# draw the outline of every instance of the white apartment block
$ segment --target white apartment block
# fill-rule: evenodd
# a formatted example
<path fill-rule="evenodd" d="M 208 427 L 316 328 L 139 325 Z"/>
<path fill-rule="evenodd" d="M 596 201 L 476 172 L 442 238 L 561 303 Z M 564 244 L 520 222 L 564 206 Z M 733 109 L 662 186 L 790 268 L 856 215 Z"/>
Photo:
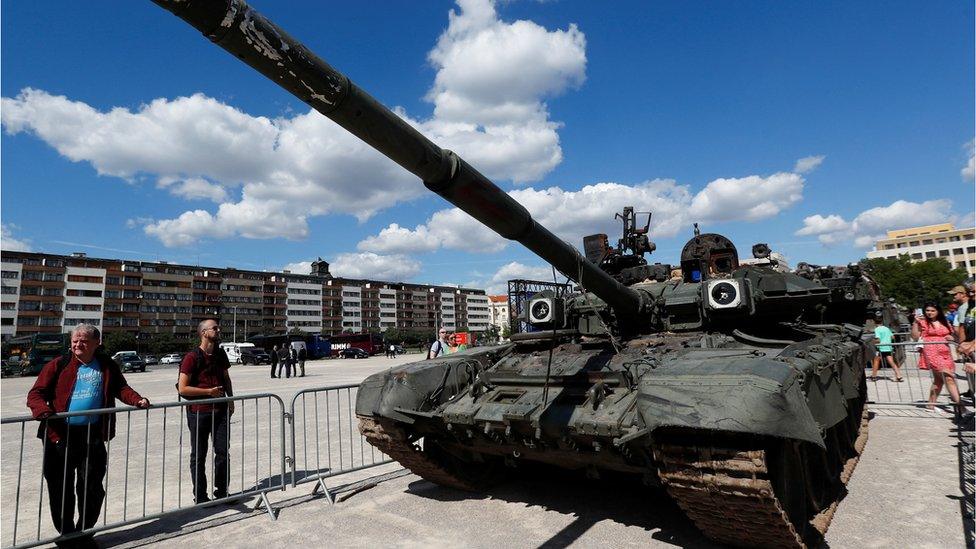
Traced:
<path fill-rule="evenodd" d="M 455 296 L 453 293 L 445 292 L 440 292 L 440 311 L 441 325 L 450 330 L 455 330 L 457 326 L 457 314 Z"/>
<path fill-rule="evenodd" d="M 379 314 L 381 331 L 384 331 L 389 328 L 395 328 L 397 324 L 396 311 L 397 309 L 396 290 L 392 288 L 381 288 L 379 291 L 379 306 L 380 310 Z"/>
<path fill-rule="evenodd" d="M 490 326 L 490 302 L 488 296 L 484 295 L 476 295 L 470 294 L 466 296 L 467 314 L 467 323 L 469 331 L 484 331 Z"/>
<path fill-rule="evenodd" d="M 976 228 L 955 229 L 952 224 L 945 223 L 936 225 L 917 227 L 887 232 L 887 238 L 877 241 L 874 250 L 867 252 L 867 258 L 893 258 L 907 254 L 913 262 L 939 258 L 949 262 L 952 267 L 965 269 L 970 276 L 976 275 Z"/>
<path fill-rule="evenodd" d="M 286 279 L 287 308 L 286 313 L 286 329 L 296 328 L 306 332 L 317 333 L 322 330 L 322 283 L 299 282 Z"/>
<path fill-rule="evenodd" d="M 70 332 L 76 325 L 84 323 L 93 325 L 101 329 L 104 306 L 105 280 L 106 269 L 68 266 L 65 273 L 64 313 L 62 323 L 62 332 Z"/>
<path fill-rule="evenodd" d="M 21 263 L 0 262 L 0 288 L 2 292 L 0 296 L 0 336 L 13 336 L 16 331 L 19 295 L 23 268 Z"/>
<path fill-rule="evenodd" d="M 361 333 L 363 330 L 363 320 L 362 291 L 360 286 L 347 286 L 345 285 L 341 287 L 341 298 L 342 326 L 344 331 L 355 333 Z"/>

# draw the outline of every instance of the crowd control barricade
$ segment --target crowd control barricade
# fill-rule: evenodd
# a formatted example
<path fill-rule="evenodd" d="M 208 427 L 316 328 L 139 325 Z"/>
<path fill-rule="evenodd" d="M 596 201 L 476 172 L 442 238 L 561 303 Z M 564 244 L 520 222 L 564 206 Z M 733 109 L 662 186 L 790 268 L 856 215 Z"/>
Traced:
<path fill-rule="evenodd" d="M 43 457 L 50 448 L 58 449 L 47 437 L 37 438 L 38 427 L 71 417 L 116 414 L 115 438 L 104 441 L 107 458 L 104 477 L 101 482 L 105 495 L 99 509 L 86 504 L 89 492 L 86 485 L 80 497 L 85 503 L 85 514 L 97 513 L 97 522 L 77 515 L 79 504 L 75 502 L 75 522 L 83 519 L 90 525 L 84 531 L 67 535 L 64 539 L 146 521 L 196 508 L 256 498 L 254 509 L 263 507 L 274 519 L 275 515 L 267 496 L 267 492 L 286 489 L 285 413 L 283 400 L 271 393 L 164 403 L 145 409 L 123 407 L 57 414 L 41 421 L 25 416 L 1 419 L 0 427 L 4 450 L 2 476 L 3 503 L 0 507 L 0 547 L 23 548 L 52 542 L 60 536 L 54 526 L 50 506 L 49 485 L 43 473 Z M 194 503 L 190 466 L 191 445 L 187 409 L 191 405 L 212 404 L 227 405 L 232 403 L 235 412 L 226 419 L 228 446 L 229 480 L 227 497 L 206 502 Z M 100 421 L 86 427 L 71 427 L 63 441 L 66 454 L 100 430 Z M 214 457 L 211 443 L 206 459 L 207 497 L 214 497 Z M 64 485 L 64 491 L 75 491 L 75 485 Z M 87 460 L 93 455 L 80 450 Z M 62 476 L 70 476 L 66 466 Z"/>
<path fill-rule="evenodd" d="M 877 405 L 921 407 L 928 406 L 929 393 L 933 382 L 933 370 L 922 367 L 924 360 L 921 349 L 930 346 L 948 346 L 956 365 L 954 378 L 960 393 L 964 393 L 972 388 L 970 376 L 965 375 L 962 362 L 957 359 L 956 348 L 958 344 L 954 341 L 930 342 L 919 342 L 910 340 L 910 334 L 895 334 L 896 339 L 908 339 L 903 341 L 895 341 L 890 344 L 894 349 L 904 351 L 903 359 L 897 361 L 901 369 L 904 382 L 897 382 L 894 370 L 883 361 L 876 380 L 871 380 L 872 363 L 865 365 L 865 373 L 868 378 L 867 385 L 867 399 L 869 404 Z M 943 387 L 935 402 L 936 406 L 951 405 L 952 401 L 947 388 Z"/>
<path fill-rule="evenodd" d="M 387 456 L 374 448 L 359 432 L 355 409 L 355 401 L 359 384 L 351 384 L 303 390 L 296 394 L 291 401 L 289 416 L 292 425 L 291 448 L 291 486 L 315 482 L 313 493 L 322 490 L 331 503 L 335 503 L 335 495 L 328 487 L 325 480 L 340 474 L 349 473 L 393 462 Z"/>

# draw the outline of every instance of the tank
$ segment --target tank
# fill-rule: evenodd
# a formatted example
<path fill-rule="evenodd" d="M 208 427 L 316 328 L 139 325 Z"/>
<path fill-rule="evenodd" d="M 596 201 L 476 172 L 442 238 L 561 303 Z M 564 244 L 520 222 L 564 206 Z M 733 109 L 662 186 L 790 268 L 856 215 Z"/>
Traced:
<path fill-rule="evenodd" d="M 595 478 L 608 471 L 632 475 L 635 483 L 662 486 L 708 538 L 731 545 L 794 547 L 820 543 L 866 440 L 864 364 L 871 349 L 863 328 L 863 314 L 812 321 L 818 309 L 829 305 L 833 290 L 820 280 L 782 271 L 769 264 L 740 265 L 737 248 L 726 236 L 694 230 L 681 253 L 679 267 L 648 263 L 650 214 L 642 227 L 633 208 L 621 211 L 622 237 L 614 247 L 605 234 L 585 238 L 585 256 L 535 221 L 527 210 L 452 151 L 441 149 L 243 1 L 155 1 L 215 42 L 421 179 L 426 187 L 500 235 L 523 245 L 575 282 L 575 292 L 568 296 L 540 293 L 529 298 L 525 320 L 534 331 L 513 335 L 506 345 L 475 348 L 431 360 L 399 366 L 365 379 L 358 392 L 356 407 L 361 432 L 371 444 L 426 480 L 462 490 L 479 490 L 502 477 L 507 469 L 530 461 L 579 471 Z M 753 255 L 769 251 L 757 245 Z"/>

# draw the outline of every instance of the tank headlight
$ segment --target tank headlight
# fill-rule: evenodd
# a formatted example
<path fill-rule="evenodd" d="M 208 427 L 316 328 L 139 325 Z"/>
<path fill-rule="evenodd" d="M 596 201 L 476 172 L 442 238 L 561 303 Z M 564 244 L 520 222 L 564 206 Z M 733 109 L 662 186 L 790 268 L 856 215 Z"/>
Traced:
<path fill-rule="evenodd" d="M 742 293 L 738 281 L 732 280 L 713 280 L 708 282 L 707 293 L 708 306 L 713 309 L 723 309 L 739 307 L 742 301 Z"/>

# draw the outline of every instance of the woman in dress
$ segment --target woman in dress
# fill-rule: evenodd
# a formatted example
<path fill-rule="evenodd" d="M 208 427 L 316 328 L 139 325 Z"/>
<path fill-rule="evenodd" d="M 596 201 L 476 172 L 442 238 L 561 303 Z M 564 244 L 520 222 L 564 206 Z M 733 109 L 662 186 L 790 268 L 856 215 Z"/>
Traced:
<path fill-rule="evenodd" d="M 960 399 L 955 377 L 955 367 L 949 345 L 945 342 L 954 340 L 952 328 L 939 305 L 935 303 L 926 303 L 923 309 L 923 316 L 917 317 L 912 326 L 912 337 L 924 343 L 921 354 L 927 367 L 933 371 L 933 381 L 930 391 L 928 405 L 929 411 L 942 411 L 934 406 L 944 384 L 948 389 L 949 393 L 958 411 L 960 407 Z"/>

